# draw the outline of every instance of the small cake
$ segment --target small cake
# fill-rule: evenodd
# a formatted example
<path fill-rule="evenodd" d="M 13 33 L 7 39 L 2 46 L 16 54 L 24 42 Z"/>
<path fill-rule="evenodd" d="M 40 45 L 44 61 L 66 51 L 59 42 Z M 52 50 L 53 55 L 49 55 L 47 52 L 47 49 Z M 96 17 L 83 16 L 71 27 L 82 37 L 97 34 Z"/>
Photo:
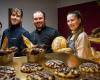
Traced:
<path fill-rule="evenodd" d="M 100 68 L 97 64 L 93 63 L 86 62 L 88 63 L 84 63 L 79 66 L 80 71 L 93 73 L 96 72 L 100 72 Z"/>
<path fill-rule="evenodd" d="M 80 74 L 80 73 L 79 69 L 74 68 L 70 68 L 66 66 L 66 67 L 56 69 L 54 73 L 58 76 L 65 78 L 74 78 L 79 76 Z"/>
<path fill-rule="evenodd" d="M 20 80 L 20 79 L 16 77 L 16 73 L 14 67 L 8 66 L 0 66 L 0 80 Z"/>
<path fill-rule="evenodd" d="M 22 65 L 20 70 L 22 71 L 20 72 L 26 73 L 30 73 L 35 71 L 39 71 L 43 70 L 43 69 L 42 65 L 41 65 L 37 63 L 26 63 Z"/>
<path fill-rule="evenodd" d="M 52 74 L 48 72 L 44 72 L 36 71 L 38 72 L 34 72 L 26 76 L 26 80 L 55 80 L 55 76 Z"/>
<path fill-rule="evenodd" d="M 65 66 L 64 62 L 56 59 L 54 60 L 48 60 L 45 64 L 45 66 L 50 67 L 48 68 L 55 69 L 60 67 L 64 67 Z"/>

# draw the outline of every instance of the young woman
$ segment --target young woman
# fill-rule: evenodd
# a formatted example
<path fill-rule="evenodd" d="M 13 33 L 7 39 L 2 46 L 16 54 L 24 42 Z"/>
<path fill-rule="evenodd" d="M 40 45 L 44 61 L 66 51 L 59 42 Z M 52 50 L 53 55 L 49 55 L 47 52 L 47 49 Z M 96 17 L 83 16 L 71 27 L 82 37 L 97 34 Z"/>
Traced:
<path fill-rule="evenodd" d="M 73 12 L 69 12 L 67 15 L 67 23 L 71 32 L 71 33 L 68 38 L 68 47 L 70 47 L 73 51 L 74 54 L 81 58 L 87 59 L 91 59 L 92 55 L 91 54 L 91 50 L 90 45 L 87 34 L 86 33 L 85 31 L 84 33 L 84 28 L 83 28 L 81 15 L 79 11 L 71 11 Z"/>
<path fill-rule="evenodd" d="M 4 31 L 2 36 L 1 47 L 3 46 L 3 43 L 5 39 L 6 36 L 8 40 L 8 41 L 6 45 L 7 45 L 8 48 L 10 48 L 14 46 L 18 48 L 18 50 L 15 54 L 14 56 L 19 57 L 17 56 L 21 56 L 25 55 L 21 52 L 25 47 L 26 49 L 26 44 L 25 46 L 24 42 L 22 38 L 22 34 L 23 35 L 29 39 L 30 39 L 30 35 L 28 31 L 24 29 L 22 25 L 23 17 L 23 13 L 22 9 L 16 8 L 12 8 L 10 9 L 9 10 L 9 27 L 6 29 Z"/>

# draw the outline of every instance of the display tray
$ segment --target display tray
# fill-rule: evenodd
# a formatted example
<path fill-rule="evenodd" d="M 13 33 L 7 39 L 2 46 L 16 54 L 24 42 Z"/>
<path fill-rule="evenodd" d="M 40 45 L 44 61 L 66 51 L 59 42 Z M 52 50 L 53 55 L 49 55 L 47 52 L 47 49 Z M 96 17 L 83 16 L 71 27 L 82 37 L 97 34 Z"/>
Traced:
<path fill-rule="evenodd" d="M 91 42 L 95 43 L 100 44 L 100 38 L 90 37 L 89 38 L 90 42 Z"/>
<path fill-rule="evenodd" d="M 46 54 L 44 59 L 37 61 L 37 63 L 42 64 L 43 68 L 44 66 L 44 71 L 50 71 L 48 72 L 53 73 L 53 70 L 50 69 L 46 67 L 45 66 L 44 64 L 47 60 L 56 59 L 64 61 L 65 64 L 70 66 L 73 67 L 77 67 L 78 68 L 80 64 L 84 63 L 85 62 L 90 62 L 97 63 L 95 62 L 90 60 L 86 60 L 78 58 L 76 56 L 63 53 L 58 53 L 60 54 L 54 53 L 49 53 L 47 54 Z M 15 67 L 16 71 L 16 76 L 20 78 L 22 80 L 26 80 L 26 76 L 29 74 L 23 73 L 20 71 L 21 66 L 23 63 L 27 63 L 27 57 L 25 56 L 21 57 L 14 57 L 13 63 L 12 64 L 8 64 Z M 54 80 L 100 80 L 100 73 L 91 73 L 93 74 L 88 73 L 84 73 L 82 74 L 77 78 L 72 79 L 57 77 L 59 76 L 54 76 L 57 78 Z M 100 65 L 98 62 L 97 64 L 100 66 Z M 74 60 L 74 64 L 73 62 Z"/>

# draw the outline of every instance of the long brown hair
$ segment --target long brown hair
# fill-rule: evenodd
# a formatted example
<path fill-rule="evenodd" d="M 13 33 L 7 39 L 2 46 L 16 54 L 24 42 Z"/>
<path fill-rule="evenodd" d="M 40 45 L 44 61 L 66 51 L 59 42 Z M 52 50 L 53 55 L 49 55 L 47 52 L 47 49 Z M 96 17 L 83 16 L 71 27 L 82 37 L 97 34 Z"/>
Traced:
<path fill-rule="evenodd" d="M 72 11 L 67 14 L 67 16 L 70 14 L 74 14 L 76 18 L 77 17 L 79 19 L 81 19 L 81 24 L 80 22 L 79 26 L 76 31 L 76 35 L 74 39 L 75 40 L 76 40 L 79 34 L 84 31 L 83 22 L 82 24 L 82 19 L 80 11 L 76 10 L 74 11 Z M 73 33 L 71 32 L 70 32 L 71 34 L 70 33 L 71 37 Z"/>
<path fill-rule="evenodd" d="M 11 16 L 13 12 L 16 12 L 16 15 L 19 11 L 21 15 L 21 19 L 23 17 L 23 13 L 22 9 L 16 8 L 9 8 L 8 11 L 8 19 L 9 23 L 8 23 L 10 28 L 11 24 L 12 26 L 10 19 Z M 21 21 L 20 26 L 22 26 L 22 22 Z"/>

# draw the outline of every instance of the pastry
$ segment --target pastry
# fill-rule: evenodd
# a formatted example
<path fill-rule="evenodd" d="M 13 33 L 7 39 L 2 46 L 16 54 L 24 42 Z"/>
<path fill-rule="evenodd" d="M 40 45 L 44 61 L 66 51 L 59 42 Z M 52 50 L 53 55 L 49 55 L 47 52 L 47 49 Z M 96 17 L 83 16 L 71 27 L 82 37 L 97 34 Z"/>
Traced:
<path fill-rule="evenodd" d="M 20 80 L 20 79 L 16 77 L 16 73 L 14 67 L 8 66 L 0 66 L 0 80 Z"/>
<path fill-rule="evenodd" d="M 100 71 L 100 67 L 96 64 L 95 63 L 91 63 L 87 62 L 88 63 L 84 63 L 79 66 L 80 71 L 93 73 L 95 72 L 99 72 Z"/>
<path fill-rule="evenodd" d="M 43 69 L 42 65 L 41 65 L 37 63 L 26 63 L 22 65 L 20 70 L 22 71 L 20 72 L 26 73 L 30 73 L 35 71 L 39 71 Z"/>
<path fill-rule="evenodd" d="M 80 74 L 80 73 L 79 69 L 66 67 L 62 67 L 64 68 L 60 68 L 56 69 L 54 73 L 58 76 L 65 78 L 74 78 L 79 76 Z"/>
<path fill-rule="evenodd" d="M 45 66 L 50 67 L 48 68 L 55 69 L 60 67 L 64 67 L 65 66 L 64 62 L 56 59 L 54 60 L 48 60 L 45 64 Z"/>
<path fill-rule="evenodd" d="M 44 72 L 36 71 L 38 72 L 34 72 L 26 76 L 26 80 L 55 80 L 55 79 L 54 75 L 48 72 Z"/>

